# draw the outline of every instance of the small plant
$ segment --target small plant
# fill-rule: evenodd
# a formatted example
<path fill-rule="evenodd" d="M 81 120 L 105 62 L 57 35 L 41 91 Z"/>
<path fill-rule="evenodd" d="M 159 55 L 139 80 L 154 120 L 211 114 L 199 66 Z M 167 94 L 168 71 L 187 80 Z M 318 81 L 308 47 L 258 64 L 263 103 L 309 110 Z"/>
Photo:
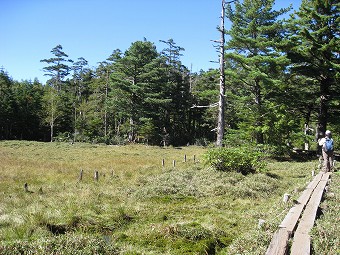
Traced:
<path fill-rule="evenodd" d="M 204 156 L 206 164 L 210 165 L 215 169 L 219 171 L 232 172 L 232 171 L 239 172 L 245 175 L 251 173 L 260 172 L 265 169 L 265 163 L 263 160 L 263 153 L 255 150 L 249 147 L 239 147 L 235 148 L 217 148 L 209 150 Z"/>

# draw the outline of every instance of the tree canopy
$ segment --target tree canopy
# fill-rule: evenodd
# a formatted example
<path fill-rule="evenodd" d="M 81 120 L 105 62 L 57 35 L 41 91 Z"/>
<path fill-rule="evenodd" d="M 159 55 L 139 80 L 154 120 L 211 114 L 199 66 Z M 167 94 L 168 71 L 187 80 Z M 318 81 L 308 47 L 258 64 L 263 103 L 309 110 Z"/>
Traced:
<path fill-rule="evenodd" d="M 159 51 L 154 43 L 144 39 L 132 43 L 125 52 L 116 49 L 96 67 L 89 67 L 87 61 L 83 56 L 71 61 L 62 46 L 58 45 L 51 50 L 52 57 L 40 60 L 47 65 L 42 69 L 50 79 L 43 85 L 38 80 L 16 82 L 4 70 L 0 69 L 0 139 L 23 139 L 49 141 L 60 140 L 119 144 L 131 142 L 141 142 L 157 145 L 174 145 L 197 144 L 204 145 L 215 142 L 218 112 L 217 105 L 219 97 L 219 69 L 213 69 L 194 73 L 180 62 L 185 50 L 172 39 L 160 40 L 165 47 Z M 275 10 L 274 0 L 245 0 L 227 4 L 225 17 L 232 25 L 226 32 L 224 63 L 226 97 L 224 145 L 246 142 L 284 146 L 288 144 L 301 148 L 305 141 L 322 136 L 327 127 L 339 134 L 339 81 L 340 77 L 339 48 L 339 0 L 304 0 L 300 8 L 288 17 L 291 7 Z"/>

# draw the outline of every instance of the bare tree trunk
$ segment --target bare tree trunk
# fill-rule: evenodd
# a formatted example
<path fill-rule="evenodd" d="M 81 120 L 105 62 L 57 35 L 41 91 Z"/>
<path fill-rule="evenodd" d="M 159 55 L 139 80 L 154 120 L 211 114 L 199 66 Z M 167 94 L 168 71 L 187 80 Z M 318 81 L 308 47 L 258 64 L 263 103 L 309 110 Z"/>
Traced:
<path fill-rule="evenodd" d="M 54 118 L 53 114 L 54 115 L 52 111 L 52 115 L 50 124 L 50 142 L 53 142 L 53 138 L 54 128 Z"/>
<path fill-rule="evenodd" d="M 261 88 L 259 82 L 260 81 L 256 79 L 255 82 L 254 92 L 255 96 L 255 101 L 257 113 L 256 119 L 256 123 L 255 125 L 258 129 L 256 132 L 256 140 L 257 144 L 263 144 L 264 142 L 264 136 L 262 131 L 263 123 L 263 116 L 262 105 Z"/>
<path fill-rule="evenodd" d="M 318 121 L 319 137 L 317 138 L 322 138 L 319 136 L 324 136 L 327 126 L 328 105 L 329 89 L 328 90 L 329 85 L 327 84 L 321 84 L 320 87 L 320 101 L 319 110 Z"/>
<path fill-rule="evenodd" d="M 305 137 L 307 137 L 309 129 L 309 126 L 307 122 L 306 122 L 304 127 L 304 131 Z M 304 147 L 305 148 L 303 149 L 308 151 L 309 149 L 309 143 L 307 139 L 305 139 Z"/>
<path fill-rule="evenodd" d="M 224 68 L 225 70 L 224 59 L 224 51 L 225 37 L 224 26 L 225 8 L 225 4 L 224 0 L 222 0 L 221 24 L 220 27 L 221 34 L 220 43 L 220 82 L 219 101 L 218 122 L 217 131 L 217 135 L 216 146 L 221 147 L 222 147 L 223 143 L 224 132 L 225 124 L 225 117 L 224 119 L 225 111 L 225 73 Z"/>
<path fill-rule="evenodd" d="M 105 97 L 104 114 L 104 135 L 106 139 L 107 136 L 107 106 L 106 106 L 108 95 L 108 90 L 109 74 L 109 70 L 107 70 L 107 73 L 105 89 Z"/>
<path fill-rule="evenodd" d="M 310 148 L 310 144 L 307 138 L 307 136 L 309 133 L 310 128 L 309 126 L 311 114 L 313 105 L 309 105 L 308 110 L 305 117 L 305 124 L 304 129 L 305 139 L 305 143 L 304 148 L 305 150 L 309 150 Z"/>
<path fill-rule="evenodd" d="M 327 127 L 328 109 L 328 101 L 330 96 L 329 89 L 330 83 L 330 79 L 325 78 L 327 79 L 322 79 L 320 82 L 320 98 L 319 111 L 317 129 L 316 137 L 316 141 L 317 141 L 323 137 L 324 137 Z M 321 146 L 318 146 L 318 153 L 321 154 Z"/>

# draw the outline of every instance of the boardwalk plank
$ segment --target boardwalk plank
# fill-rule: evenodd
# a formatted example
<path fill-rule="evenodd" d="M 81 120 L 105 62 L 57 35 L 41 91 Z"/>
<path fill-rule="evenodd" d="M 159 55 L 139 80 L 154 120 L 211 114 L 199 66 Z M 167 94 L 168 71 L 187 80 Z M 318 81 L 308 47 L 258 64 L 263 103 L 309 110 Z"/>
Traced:
<path fill-rule="evenodd" d="M 266 255 L 285 255 L 288 247 L 288 241 L 290 237 L 290 233 L 284 228 L 279 228 L 275 233 L 269 246 L 265 254 Z"/>
<path fill-rule="evenodd" d="M 315 220 L 318 208 L 322 198 L 330 173 L 319 172 L 307 186 L 297 201 L 297 203 L 289 211 L 284 219 L 279 226 L 279 228 L 275 233 L 267 250 L 266 255 L 283 255 L 287 253 L 289 240 L 291 236 L 295 236 L 293 242 L 291 249 L 291 255 L 309 255 L 311 248 L 311 238 L 309 234 L 310 231 L 314 225 Z"/>
<path fill-rule="evenodd" d="M 295 233 L 293 243 L 291 249 L 291 255 L 299 255 L 310 254 L 311 239 L 309 233 L 313 227 L 316 218 L 317 212 L 319 206 L 329 177 L 329 173 L 325 173 L 322 177 L 318 185 L 315 189 L 304 211 Z"/>
<path fill-rule="evenodd" d="M 311 242 L 310 237 L 308 234 L 300 233 L 296 233 L 294 236 L 294 241 L 291 248 L 291 252 L 290 255 L 310 255 L 311 246 Z"/>
<path fill-rule="evenodd" d="M 284 219 L 279 226 L 281 228 L 286 228 L 287 231 L 291 233 L 293 232 L 296 227 L 298 221 L 305 206 L 302 204 L 298 204 L 291 208 Z"/>

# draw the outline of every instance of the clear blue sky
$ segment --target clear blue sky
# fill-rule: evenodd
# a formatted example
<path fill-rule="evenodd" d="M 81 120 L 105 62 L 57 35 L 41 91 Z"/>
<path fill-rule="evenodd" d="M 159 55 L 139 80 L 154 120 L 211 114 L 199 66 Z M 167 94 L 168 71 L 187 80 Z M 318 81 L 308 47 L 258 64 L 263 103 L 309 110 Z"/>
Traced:
<path fill-rule="evenodd" d="M 52 57 L 51 49 L 59 44 L 63 46 L 63 51 L 73 60 L 83 56 L 89 63 L 89 67 L 96 67 L 98 62 L 103 61 L 116 49 L 124 51 L 134 42 L 145 38 L 154 43 L 160 52 L 166 46 L 158 41 L 172 39 L 180 46 L 185 48 L 181 62 L 194 72 L 219 67 L 210 61 L 218 61 L 218 55 L 211 40 L 219 40 L 219 34 L 216 28 L 220 24 L 221 0 L 72 0 L 0 0 L 0 26 L 1 30 L 0 47 L 0 67 L 4 68 L 14 80 L 22 81 L 37 78 L 42 82 L 46 82 L 42 68 L 47 65 L 39 60 Z M 294 9 L 298 9 L 302 0 L 276 0 L 276 8 L 287 7 L 292 4 Z"/>

